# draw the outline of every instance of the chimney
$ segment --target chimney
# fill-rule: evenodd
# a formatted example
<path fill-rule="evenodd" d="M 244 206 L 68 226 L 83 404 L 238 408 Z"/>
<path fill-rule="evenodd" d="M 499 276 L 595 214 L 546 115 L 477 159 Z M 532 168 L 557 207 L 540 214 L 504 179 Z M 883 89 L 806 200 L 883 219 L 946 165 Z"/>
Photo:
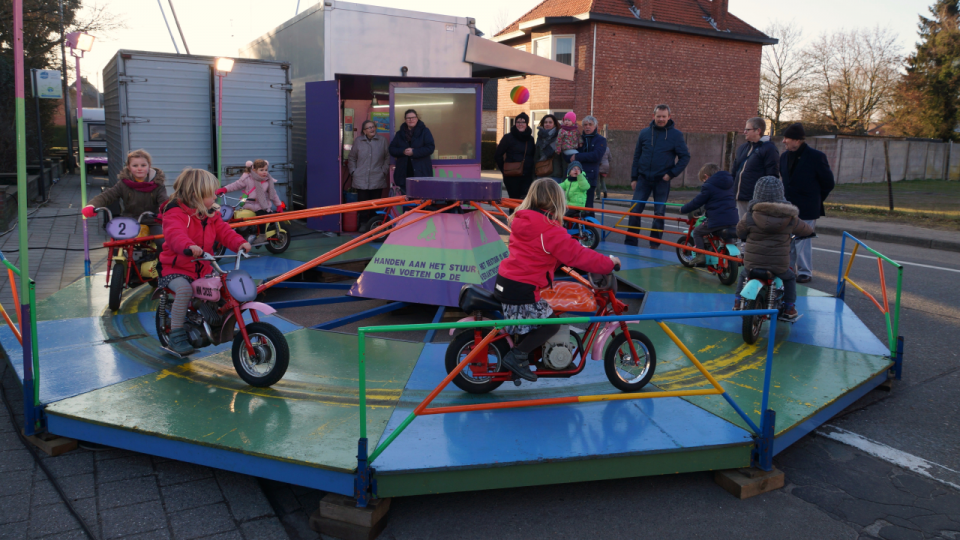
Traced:
<path fill-rule="evenodd" d="M 728 4 L 729 0 L 712 0 L 711 11 L 711 16 L 716 24 L 718 30 L 724 30 L 727 28 L 726 21 L 728 10 Z"/>
<path fill-rule="evenodd" d="M 636 15 L 641 19 L 649 20 L 653 19 L 653 0 L 633 0 Z"/>

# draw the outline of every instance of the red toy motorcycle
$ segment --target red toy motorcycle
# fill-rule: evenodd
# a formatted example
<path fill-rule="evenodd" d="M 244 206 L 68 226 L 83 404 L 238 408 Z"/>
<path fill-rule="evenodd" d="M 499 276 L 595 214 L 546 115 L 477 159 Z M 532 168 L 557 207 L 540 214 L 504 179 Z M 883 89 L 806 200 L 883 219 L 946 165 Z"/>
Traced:
<path fill-rule="evenodd" d="M 653 344 L 642 332 L 628 328 L 625 322 L 591 323 L 581 337 L 570 325 L 560 325 L 560 330 L 544 345 L 529 355 L 530 367 L 535 367 L 538 378 L 567 378 L 581 373 L 585 368 L 587 350 L 595 361 L 602 356 L 607 377 L 614 386 L 625 392 L 638 392 L 653 378 L 656 364 L 656 356 Z M 598 316 L 623 315 L 628 307 L 616 298 L 617 279 L 614 275 L 589 274 L 589 287 L 579 283 L 563 281 L 555 282 L 552 287 L 541 291 L 541 298 L 548 302 L 556 314 L 573 313 L 581 314 L 593 312 Z M 462 390 L 472 393 L 488 393 L 510 379 L 519 386 L 520 378 L 502 365 L 501 360 L 523 336 L 507 334 L 502 330 L 488 346 L 486 356 L 481 352 L 476 361 L 469 364 L 453 381 Z M 467 285 L 461 289 L 459 304 L 462 310 L 471 315 L 461 321 L 492 319 L 491 314 L 503 308 L 491 292 L 474 285 Z M 480 328 L 465 330 L 458 334 L 447 348 L 445 363 L 447 373 L 453 371 L 484 337 L 488 330 Z M 610 343 L 604 354 L 604 347 L 609 339 Z"/>

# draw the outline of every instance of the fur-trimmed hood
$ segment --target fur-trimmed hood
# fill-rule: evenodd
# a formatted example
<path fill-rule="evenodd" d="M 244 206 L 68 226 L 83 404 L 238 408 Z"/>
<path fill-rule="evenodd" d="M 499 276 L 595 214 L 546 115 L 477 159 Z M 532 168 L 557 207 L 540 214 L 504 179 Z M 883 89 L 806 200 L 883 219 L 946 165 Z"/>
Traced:
<path fill-rule="evenodd" d="M 788 229 L 792 230 L 795 220 L 798 215 L 799 211 L 796 207 L 788 203 L 769 202 L 755 203 L 751 209 L 754 221 L 759 229 L 766 233 L 779 233 Z"/>

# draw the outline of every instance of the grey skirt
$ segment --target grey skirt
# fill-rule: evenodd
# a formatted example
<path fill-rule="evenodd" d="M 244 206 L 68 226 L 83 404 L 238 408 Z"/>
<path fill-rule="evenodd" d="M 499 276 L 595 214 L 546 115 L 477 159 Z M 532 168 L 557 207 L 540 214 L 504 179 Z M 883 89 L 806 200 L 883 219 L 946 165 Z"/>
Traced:
<path fill-rule="evenodd" d="M 547 302 L 542 299 L 536 303 L 515 305 L 511 304 L 502 304 L 502 311 L 506 320 L 532 319 L 546 319 L 554 312 Z M 518 325 L 514 326 L 508 326 L 503 329 L 510 334 L 524 334 L 528 333 L 537 327 L 536 325 Z"/>

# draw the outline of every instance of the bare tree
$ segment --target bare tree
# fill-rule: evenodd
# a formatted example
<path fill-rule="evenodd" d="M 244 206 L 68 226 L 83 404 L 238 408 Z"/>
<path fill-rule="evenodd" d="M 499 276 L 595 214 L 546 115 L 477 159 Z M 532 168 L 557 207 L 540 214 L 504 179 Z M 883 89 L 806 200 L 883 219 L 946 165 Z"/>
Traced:
<path fill-rule="evenodd" d="M 501 7 L 494 15 L 492 20 L 493 28 L 490 35 L 493 36 L 499 33 L 513 22 L 510 17 L 508 7 Z"/>
<path fill-rule="evenodd" d="M 792 22 L 786 23 L 775 21 L 765 29 L 765 34 L 778 40 L 777 44 L 764 47 L 762 56 L 759 111 L 760 115 L 771 120 L 771 135 L 776 135 L 782 130 L 784 113 L 795 112 L 804 94 L 804 81 L 809 69 L 807 59 L 800 46 L 802 39 L 802 30 Z"/>
<path fill-rule="evenodd" d="M 810 65 L 811 94 L 806 104 L 810 112 L 823 123 L 843 132 L 864 132 L 871 121 L 883 113 L 890 104 L 900 77 L 899 71 L 901 58 L 896 34 L 879 26 L 872 29 L 857 29 L 821 35 L 807 50 L 807 59 Z"/>

